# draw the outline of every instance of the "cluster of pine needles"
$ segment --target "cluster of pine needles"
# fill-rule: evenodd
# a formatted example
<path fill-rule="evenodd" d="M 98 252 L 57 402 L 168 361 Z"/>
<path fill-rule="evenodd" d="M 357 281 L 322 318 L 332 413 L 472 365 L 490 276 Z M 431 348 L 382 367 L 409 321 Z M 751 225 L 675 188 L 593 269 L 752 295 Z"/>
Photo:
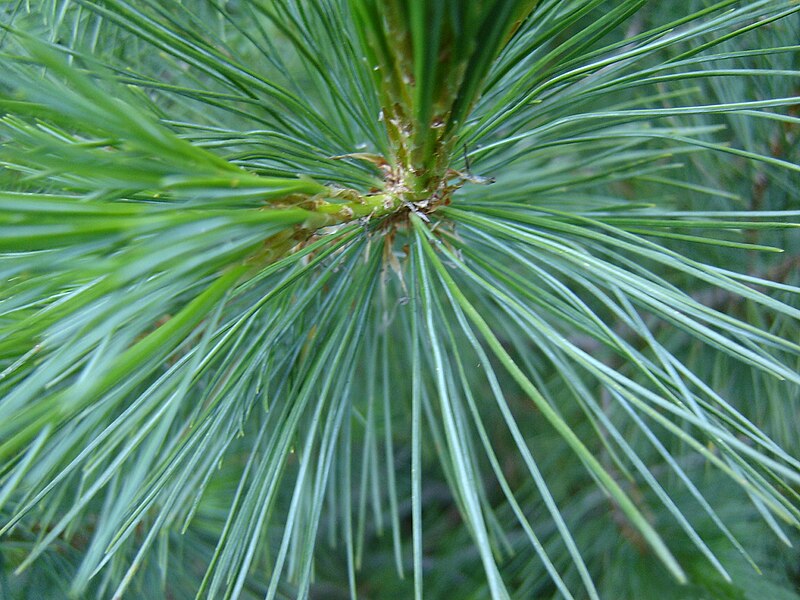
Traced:
<path fill-rule="evenodd" d="M 793 0 L 5 0 L 0 3 L 0 598 L 54 598 L 540 598 L 797 600 L 800 594 L 800 179 L 800 3 Z"/>

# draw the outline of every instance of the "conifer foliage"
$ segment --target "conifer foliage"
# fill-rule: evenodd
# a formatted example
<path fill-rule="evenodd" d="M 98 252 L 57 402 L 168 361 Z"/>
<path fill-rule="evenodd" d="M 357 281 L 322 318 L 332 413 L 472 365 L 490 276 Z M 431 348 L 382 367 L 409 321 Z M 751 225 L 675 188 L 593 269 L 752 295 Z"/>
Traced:
<path fill-rule="evenodd" d="M 694 598 L 800 598 L 797 544 L 800 521 L 800 184 L 800 2 L 783 0 L 5 0 L 0 5 L 0 590 L 2 598 Z"/>

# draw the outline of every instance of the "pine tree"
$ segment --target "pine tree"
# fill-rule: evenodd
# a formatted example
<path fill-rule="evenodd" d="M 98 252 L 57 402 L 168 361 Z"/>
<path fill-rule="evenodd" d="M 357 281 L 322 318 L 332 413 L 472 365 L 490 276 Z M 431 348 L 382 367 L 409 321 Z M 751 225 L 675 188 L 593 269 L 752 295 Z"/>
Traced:
<path fill-rule="evenodd" d="M 0 590 L 2 598 L 422 598 L 787 599 L 800 597 L 797 543 L 800 520 L 800 258 L 800 116 L 800 2 L 782 0 L 5 0 L 0 6 Z"/>

